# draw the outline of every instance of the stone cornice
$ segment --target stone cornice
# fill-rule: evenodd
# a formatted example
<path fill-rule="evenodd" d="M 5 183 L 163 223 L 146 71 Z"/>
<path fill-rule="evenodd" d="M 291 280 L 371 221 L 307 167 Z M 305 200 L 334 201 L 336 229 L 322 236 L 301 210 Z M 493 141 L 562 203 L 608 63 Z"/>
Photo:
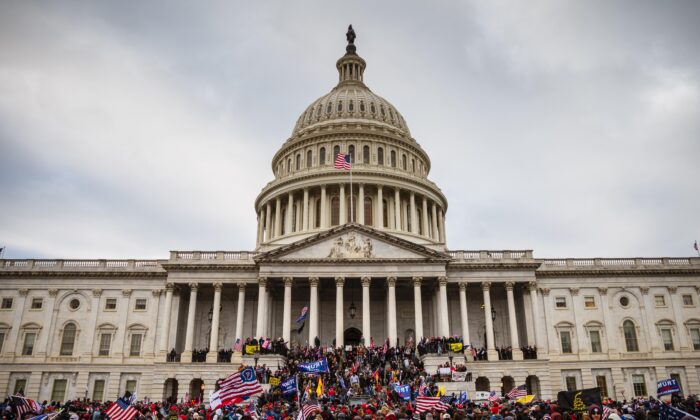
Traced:
<path fill-rule="evenodd" d="M 474 262 L 455 262 L 453 261 L 449 262 L 446 268 L 448 272 L 459 270 L 469 270 L 473 271 L 478 270 L 515 270 L 534 271 L 538 269 L 541 263 L 529 261 L 530 262 L 517 262 L 513 261 L 499 262 L 498 260 L 489 262 L 485 262 L 474 260 Z"/>
<path fill-rule="evenodd" d="M 534 271 L 537 278 L 554 277 L 636 277 L 667 276 L 671 275 L 676 276 L 700 276 L 700 266 L 689 268 L 675 268 L 671 267 L 657 268 L 636 268 L 632 269 L 628 268 L 622 269 L 605 268 L 593 269 L 568 269 L 555 270 L 551 269 Z"/>
<path fill-rule="evenodd" d="M 169 272 L 194 271 L 213 271 L 236 272 L 257 272 L 258 268 L 256 264 L 244 265 L 239 264 L 205 263 L 184 263 L 179 262 L 175 263 L 164 263 L 163 268 Z"/>
<path fill-rule="evenodd" d="M 74 278 L 141 278 L 145 277 L 152 278 L 167 278 L 167 272 L 163 271 L 96 271 L 73 271 L 57 270 L 55 271 L 43 269 L 37 270 L 26 269 L 22 270 L 6 270 L 0 270 L 0 277 L 29 277 L 36 278 L 45 277 L 56 278 L 54 277 L 63 278 L 67 277 Z"/>

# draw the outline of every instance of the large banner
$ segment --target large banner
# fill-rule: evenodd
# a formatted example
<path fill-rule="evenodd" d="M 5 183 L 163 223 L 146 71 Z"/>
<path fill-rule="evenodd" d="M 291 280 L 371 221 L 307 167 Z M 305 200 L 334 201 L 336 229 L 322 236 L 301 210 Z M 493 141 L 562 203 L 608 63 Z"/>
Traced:
<path fill-rule="evenodd" d="M 449 376 L 451 373 L 451 368 L 438 368 L 438 374 L 442 376 Z"/>
<path fill-rule="evenodd" d="M 293 394 L 297 392 L 297 385 L 296 376 L 294 376 L 282 382 L 281 382 L 279 386 L 282 393 L 285 396 Z"/>
<path fill-rule="evenodd" d="M 587 389 L 572 391 L 560 391 L 557 395 L 558 405 L 565 410 L 571 410 L 575 412 L 582 412 L 587 411 L 589 406 L 592 404 L 596 404 L 600 407 L 602 407 L 602 402 L 600 394 L 600 388 L 591 388 Z"/>
<path fill-rule="evenodd" d="M 246 345 L 245 348 L 245 353 L 249 355 L 250 355 L 261 352 L 260 351 L 260 346 L 258 345 Z"/>
<path fill-rule="evenodd" d="M 452 372 L 452 381 L 457 382 L 462 382 L 466 381 L 467 372 L 458 372 L 454 371 L 456 372 Z"/>
<path fill-rule="evenodd" d="M 675 393 L 680 393 L 680 386 L 675 379 L 665 379 L 657 382 L 657 397 L 658 397 Z"/>
<path fill-rule="evenodd" d="M 395 390 L 398 395 L 402 398 L 407 401 L 410 401 L 411 398 L 411 394 L 410 385 L 402 385 L 396 384 L 395 386 Z"/>
<path fill-rule="evenodd" d="M 324 358 L 316 362 L 304 363 L 299 365 L 299 371 L 306 373 L 327 373 L 329 372 L 327 360 L 328 359 Z"/>
<path fill-rule="evenodd" d="M 462 352 L 463 350 L 463 344 L 461 343 L 451 343 L 450 345 L 449 343 L 450 349 L 451 351 L 456 352 Z"/>

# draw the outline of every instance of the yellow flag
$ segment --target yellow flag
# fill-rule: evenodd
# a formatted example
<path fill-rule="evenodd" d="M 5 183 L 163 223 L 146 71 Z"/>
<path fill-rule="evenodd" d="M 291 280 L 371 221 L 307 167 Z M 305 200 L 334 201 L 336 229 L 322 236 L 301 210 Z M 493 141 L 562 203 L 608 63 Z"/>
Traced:
<path fill-rule="evenodd" d="M 450 349 L 454 352 L 461 352 L 463 349 L 463 344 L 461 343 L 451 343 L 450 345 Z"/>
<path fill-rule="evenodd" d="M 437 395 L 438 397 L 445 396 L 445 388 L 442 386 L 440 386 L 438 390 Z"/>
<path fill-rule="evenodd" d="M 516 399 L 516 403 L 527 404 L 528 404 L 534 399 L 535 395 L 526 395 L 526 396 Z"/>
<path fill-rule="evenodd" d="M 279 386 L 281 379 L 276 377 L 270 377 L 268 381 L 269 384 L 275 386 Z"/>
<path fill-rule="evenodd" d="M 316 391 L 318 397 L 321 397 L 323 394 L 323 384 L 322 379 L 323 378 L 319 377 L 318 385 Z"/>

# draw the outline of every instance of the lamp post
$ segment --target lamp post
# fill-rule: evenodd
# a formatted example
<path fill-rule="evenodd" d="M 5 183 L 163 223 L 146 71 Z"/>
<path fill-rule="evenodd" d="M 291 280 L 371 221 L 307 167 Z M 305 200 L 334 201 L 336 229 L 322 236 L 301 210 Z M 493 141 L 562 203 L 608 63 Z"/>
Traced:
<path fill-rule="evenodd" d="M 348 282 L 348 287 L 350 288 L 351 294 L 351 303 L 349 307 L 349 315 L 351 319 L 354 319 L 356 315 L 356 307 L 354 303 L 354 292 L 352 288 Z"/>

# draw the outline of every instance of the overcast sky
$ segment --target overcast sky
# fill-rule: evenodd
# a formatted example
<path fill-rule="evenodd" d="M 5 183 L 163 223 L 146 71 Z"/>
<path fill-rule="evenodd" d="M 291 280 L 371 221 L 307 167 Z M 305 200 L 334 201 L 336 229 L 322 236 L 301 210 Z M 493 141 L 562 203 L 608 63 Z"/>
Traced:
<path fill-rule="evenodd" d="M 396 1 L 294 2 L 49 1 L 2 1 L 0 5 L 0 246 L 6 245 L 6 258 L 167 258 L 168 250 L 250 250 L 255 246 L 256 218 L 252 202 L 263 186 L 272 179 L 271 157 L 290 134 L 296 119 L 313 100 L 329 91 L 337 81 L 335 62 L 344 52 L 346 27 L 351 22 L 356 30 L 358 53 L 368 62 L 364 78 L 369 87 L 395 105 L 432 161 L 430 177 L 448 197 L 447 234 L 449 249 L 532 249 L 538 257 L 691 256 L 700 231 L 700 1 L 536 1 L 430 2 Z"/>

